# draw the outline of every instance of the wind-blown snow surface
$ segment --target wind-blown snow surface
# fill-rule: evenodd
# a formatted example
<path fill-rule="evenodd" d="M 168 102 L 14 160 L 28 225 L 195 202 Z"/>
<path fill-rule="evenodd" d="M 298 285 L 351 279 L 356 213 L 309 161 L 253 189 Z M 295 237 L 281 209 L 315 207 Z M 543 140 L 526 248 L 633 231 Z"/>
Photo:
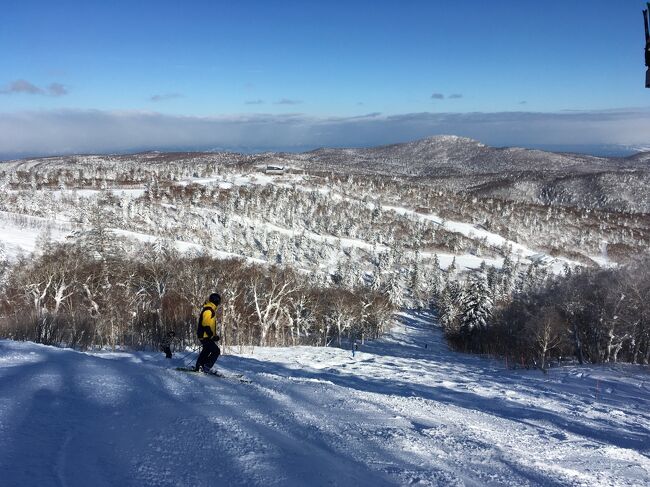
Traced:
<path fill-rule="evenodd" d="M 0 467 L 2 485 L 207 485 L 547 485 L 647 485 L 650 481 L 650 378 L 647 367 L 625 366 L 555 368 L 545 376 L 538 371 L 506 370 L 502 362 L 449 352 L 438 330 L 429 325 L 427 316 L 404 316 L 386 338 L 363 345 L 354 357 L 347 349 L 306 347 L 249 350 L 247 354 L 221 357 L 217 365 L 224 372 L 244 372 L 253 384 L 172 370 L 182 362 L 147 353 L 84 353 L 26 343 L 0 341 Z"/>

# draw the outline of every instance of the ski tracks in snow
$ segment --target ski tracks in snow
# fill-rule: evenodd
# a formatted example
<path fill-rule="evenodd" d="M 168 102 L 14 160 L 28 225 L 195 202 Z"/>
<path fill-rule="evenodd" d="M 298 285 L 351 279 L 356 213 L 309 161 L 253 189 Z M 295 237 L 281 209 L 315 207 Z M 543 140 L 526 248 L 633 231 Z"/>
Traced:
<path fill-rule="evenodd" d="M 507 370 L 500 361 L 451 352 L 427 315 L 402 314 L 396 327 L 384 338 L 362 345 L 353 358 L 351 351 L 340 348 L 256 348 L 253 354 L 222 357 L 216 365 L 226 373 L 243 373 L 254 381 L 250 384 L 172 370 L 180 364 L 148 353 L 108 353 L 86 354 L 25 343 L 0 341 L 0 433 L 7 448 L 0 449 L 0 470 L 7 473 L 11 485 L 237 485 L 294 486 L 303 485 L 551 485 L 647 485 L 650 479 L 650 424 L 647 368 L 632 366 L 558 368 L 543 376 L 539 371 Z"/>

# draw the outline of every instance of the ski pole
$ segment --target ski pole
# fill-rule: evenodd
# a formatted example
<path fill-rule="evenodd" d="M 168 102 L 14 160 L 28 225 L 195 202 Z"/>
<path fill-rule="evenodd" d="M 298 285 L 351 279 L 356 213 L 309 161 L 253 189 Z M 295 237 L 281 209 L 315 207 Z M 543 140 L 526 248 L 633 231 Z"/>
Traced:
<path fill-rule="evenodd" d="M 190 354 L 195 353 L 198 351 L 198 346 L 190 350 L 190 352 L 189 352 L 182 357 L 181 356 L 181 361 L 184 361 Z"/>

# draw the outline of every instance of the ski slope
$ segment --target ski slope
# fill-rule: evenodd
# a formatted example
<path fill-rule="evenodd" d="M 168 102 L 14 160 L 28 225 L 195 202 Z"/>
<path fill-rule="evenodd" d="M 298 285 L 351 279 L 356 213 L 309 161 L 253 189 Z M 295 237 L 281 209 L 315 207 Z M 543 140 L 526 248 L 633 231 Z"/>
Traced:
<path fill-rule="evenodd" d="M 30 254 L 36 250 L 38 240 L 48 232 L 51 239 L 55 241 L 63 241 L 71 232 L 73 227 L 69 222 L 57 220 L 50 220 L 43 218 L 20 214 L 0 211 L 0 255 L 5 254 L 10 260 L 14 260 L 20 255 Z"/>
<path fill-rule="evenodd" d="M 505 238 L 500 235 L 483 229 L 469 223 L 444 219 L 435 214 L 420 213 L 408 208 L 395 206 L 385 205 L 383 208 L 401 215 L 405 215 L 420 220 L 432 222 L 451 232 L 460 234 L 471 239 L 481 239 L 494 247 L 507 248 L 509 247 L 516 256 L 522 257 L 530 262 L 537 259 L 541 259 L 549 264 L 552 271 L 557 274 L 564 272 L 564 266 L 567 265 L 573 267 L 582 265 L 578 262 L 564 257 L 553 257 L 542 252 L 531 249 L 524 245 Z M 486 263 L 493 266 L 500 267 L 503 263 L 503 259 L 490 260 L 488 259 Z M 478 268 L 478 265 L 462 264 L 460 265 L 467 268 Z"/>
<path fill-rule="evenodd" d="M 227 373 L 243 372 L 253 384 L 176 371 L 181 359 L 165 360 L 161 354 L 121 352 L 84 353 L 27 343 L 0 340 L 0 467 L 3 485 L 122 486 L 214 485 L 315 486 L 449 485 L 640 486 L 650 483 L 650 377 L 646 366 L 559 367 L 544 375 L 538 371 L 508 370 L 498 361 L 450 352 L 427 316 L 401 315 L 394 329 L 379 341 L 364 344 L 355 355 L 342 348 L 253 348 L 241 354 L 220 357 L 217 367 Z"/>

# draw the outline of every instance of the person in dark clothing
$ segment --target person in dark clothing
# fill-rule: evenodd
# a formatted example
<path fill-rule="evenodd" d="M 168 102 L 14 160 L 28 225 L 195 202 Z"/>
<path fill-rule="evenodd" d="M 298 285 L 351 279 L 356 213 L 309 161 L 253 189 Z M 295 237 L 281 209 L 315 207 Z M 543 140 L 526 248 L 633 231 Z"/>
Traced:
<path fill-rule="evenodd" d="M 165 358 L 172 358 L 172 344 L 177 334 L 170 330 L 165 336 L 160 343 L 160 348 L 165 354 Z"/>
<path fill-rule="evenodd" d="M 202 345 L 202 349 L 197 360 L 195 367 L 197 371 L 209 372 L 216 361 L 220 354 L 220 350 L 216 343 L 219 339 L 217 332 L 217 325 L 221 323 L 222 316 L 221 299 L 219 293 L 212 293 L 209 297 L 203 307 L 199 316 L 197 328 L 197 335 Z"/>
<path fill-rule="evenodd" d="M 171 345 L 175 337 L 175 332 L 173 331 L 169 331 L 166 336 L 162 341 L 161 344 L 161 349 L 165 354 L 166 358 L 171 359 L 172 357 Z"/>

